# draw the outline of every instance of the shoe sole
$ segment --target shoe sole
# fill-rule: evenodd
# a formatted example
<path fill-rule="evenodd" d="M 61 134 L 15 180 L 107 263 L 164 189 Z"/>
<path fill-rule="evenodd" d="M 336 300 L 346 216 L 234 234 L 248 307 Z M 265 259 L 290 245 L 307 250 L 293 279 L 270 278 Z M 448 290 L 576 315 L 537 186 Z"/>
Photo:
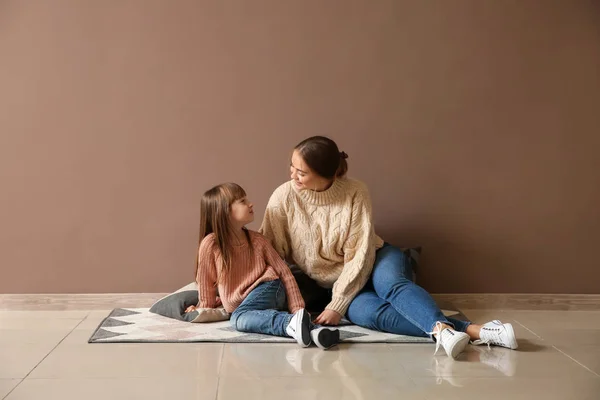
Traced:
<path fill-rule="evenodd" d="M 303 347 L 309 347 L 311 343 L 310 326 L 310 314 L 305 310 L 301 310 L 302 316 L 297 319 L 295 329 L 296 327 L 296 332 L 301 332 L 300 338 L 296 339 L 298 344 Z"/>
<path fill-rule="evenodd" d="M 504 325 L 507 331 L 510 341 L 508 348 L 513 350 L 518 348 L 518 345 L 512 324 L 508 323 L 504 324 Z"/>
<path fill-rule="evenodd" d="M 330 348 L 334 346 L 339 343 L 340 339 L 340 333 L 338 329 L 319 328 L 314 330 L 310 332 L 312 340 L 315 345 L 321 349 L 325 350 Z"/>
<path fill-rule="evenodd" d="M 461 339 L 454 343 L 454 346 L 450 349 L 450 353 L 452 353 L 448 355 L 453 359 L 456 359 L 457 356 L 463 352 L 466 346 L 469 342 L 471 338 L 467 335 L 463 335 Z"/>

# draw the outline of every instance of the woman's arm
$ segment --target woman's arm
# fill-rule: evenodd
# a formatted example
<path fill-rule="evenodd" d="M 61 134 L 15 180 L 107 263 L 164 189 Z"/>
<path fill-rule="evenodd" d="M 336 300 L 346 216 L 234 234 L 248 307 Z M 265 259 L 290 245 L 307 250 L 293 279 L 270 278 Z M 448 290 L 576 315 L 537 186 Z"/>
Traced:
<path fill-rule="evenodd" d="M 374 241 L 375 234 L 372 219 L 372 208 L 369 194 L 366 187 L 357 192 L 353 200 L 352 209 L 351 224 L 348 237 L 345 241 L 343 248 L 344 254 L 344 269 L 334 284 L 332 301 L 327 305 L 326 309 L 334 311 L 344 316 L 350 303 L 367 282 L 373 269 L 376 251 Z"/>

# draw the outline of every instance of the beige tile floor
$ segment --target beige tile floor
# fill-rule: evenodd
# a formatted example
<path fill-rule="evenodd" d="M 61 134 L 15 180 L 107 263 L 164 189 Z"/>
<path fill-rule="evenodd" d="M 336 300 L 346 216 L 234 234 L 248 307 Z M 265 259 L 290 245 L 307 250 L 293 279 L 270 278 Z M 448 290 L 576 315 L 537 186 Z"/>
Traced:
<path fill-rule="evenodd" d="M 456 362 L 443 355 L 433 356 L 433 344 L 360 344 L 342 345 L 325 353 L 315 348 L 303 349 L 287 344 L 88 344 L 87 340 L 100 321 L 109 313 L 101 311 L 0 311 L 0 399 L 62 399 L 165 399 L 172 397 L 183 399 L 303 399 L 463 399 L 492 400 L 497 399 L 600 400 L 600 312 L 462 310 L 477 323 L 496 318 L 513 324 L 519 339 L 519 350 L 470 346 Z"/>

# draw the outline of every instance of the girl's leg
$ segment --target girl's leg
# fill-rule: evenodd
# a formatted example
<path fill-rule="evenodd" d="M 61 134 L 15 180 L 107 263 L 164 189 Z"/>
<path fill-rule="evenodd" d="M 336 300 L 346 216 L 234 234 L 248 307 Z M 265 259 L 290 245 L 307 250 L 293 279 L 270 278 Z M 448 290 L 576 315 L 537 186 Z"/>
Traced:
<path fill-rule="evenodd" d="M 275 281 L 261 283 L 248 295 L 240 305 L 232 314 L 230 320 L 231 325 L 237 330 L 243 332 L 258 333 L 284 337 L 290 337 L 286 332 L 286 329 L 294 315 L 279 310 L 284 309 L 286 302 L 285 290 L 281 280 L 273 280 Z"/>

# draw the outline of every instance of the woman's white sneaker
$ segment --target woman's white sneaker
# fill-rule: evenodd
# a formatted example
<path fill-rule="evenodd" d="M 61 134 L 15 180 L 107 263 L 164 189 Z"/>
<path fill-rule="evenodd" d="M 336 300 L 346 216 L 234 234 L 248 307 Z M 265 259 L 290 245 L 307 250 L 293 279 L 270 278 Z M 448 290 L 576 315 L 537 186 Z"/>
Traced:
<path fill-rule="evenodd" d="M 494 320 L 483 325 L 480 332 L 480 340 L 474 340 L 472 344 L 476 345 L 487 344 L 488 346 L 493 345 L 499 346 L 511 349 L 517 349 L 518 345 L 512 324 L 508 323 L 504 324 L 498 320 Z"/>
<path fill-rule="evenodd" d="M 470 339 L 469 335 L 463 332 L 459 332 L 449 328 L 442 328 L 441 323 L 436 324 L 437 331 L 432 333 L 435 337 L 436 341 L 436 349 L 434 354 L 436 354 L 440 346 L 442 346 L 448 356 L 454 359 L 461 353 L 463 352 Z"/>
<path fill-rule="evenodd" d="M 307 347 L 311 345 L 310 324 L 310 315 L 305 309 L 301 309 L 294 314 L 290 322 L 286 328 L 286 333 L 297 341 L 298 344 L 303 347 Z"/>

